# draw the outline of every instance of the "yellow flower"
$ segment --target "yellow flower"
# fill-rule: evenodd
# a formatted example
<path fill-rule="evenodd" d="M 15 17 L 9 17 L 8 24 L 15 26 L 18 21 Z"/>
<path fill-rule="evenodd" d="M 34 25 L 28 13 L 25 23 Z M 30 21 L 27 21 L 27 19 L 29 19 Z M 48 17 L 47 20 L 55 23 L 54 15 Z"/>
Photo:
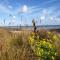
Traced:
<path fill-rule="evenodd" d="M 57 54 L 58 53 L 55 53 L 55 57 Z"/>
<path fill-rule="evenodd" d="M 54 57 L 52 55 L 52 60 L 54 60 Z"/>
<path fill-rule="evenodd" d="M 29 40 L 29 44 L 33 45 L 34 43 L 34 39 L 30 37 Z"/>
<path fill-rule="evenodd" d="M 51 33 L 49 30 L 48 34 L 50 35 Z"/>
<path fill-rule="evenodd" d="M 55 34 L 53 37 L 54 40 L 58 40 L 58 38 Z"/>
<path fill-rule="evenodd" d="M 46 44 L 46 41 L 43 41 L 43 44 Z"/>
<path fill-rule="evenodd" d="M 49 48 L 52 48 L 52 46 L 53 45 L 49 44 Z"/>

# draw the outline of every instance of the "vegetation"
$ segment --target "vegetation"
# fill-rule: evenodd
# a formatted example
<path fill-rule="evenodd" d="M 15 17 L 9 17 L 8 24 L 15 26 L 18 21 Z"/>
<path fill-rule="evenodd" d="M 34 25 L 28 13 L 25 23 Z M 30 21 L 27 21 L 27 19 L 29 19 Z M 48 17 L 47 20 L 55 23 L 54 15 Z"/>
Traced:
<path fill-rule="evenodd" d="M 24 30 L 20 31 L 22 30 L 15 32 L 17 31 L 11 31 L 4 29 L 0 29 L 0 60 L 40 60 L 45 59 L 43 60 L 47 60 L 51 59 L 49 60 L 55 59 L 56 56 L 60 56 L 60 39 L 59 41 L 60 38 L 58 34 L 56 33 L 55 35 L 55 32 L 51 32 L 43 29 L 39 31 L 38 31 L 35 33 L 30 30 Z"/>
<path fill-rule="evenodd" d="M 54 60 L 57 54 L 56 49 L 56 45 L 53 44 L 53 42 L 57 40 L 57 36 L 54 35 L 48 38 L 47 38 L 46 34 L 39 35 L 40 33 L 39 34 L 37 33 L 35 37 L 35 33 L 32 33 L 30 37 L 29 38 L 29 42 L 31 46 L 31 47 L 35 53 L 39 58 L 39 59 L 44 60 Z M 49 32 L 46 32 L 46 31 L 44 32 L 49 34 L 49 35 L 53 33 Z M 53 38 L 52 39 L 52 37 L 53 37 Z"/>

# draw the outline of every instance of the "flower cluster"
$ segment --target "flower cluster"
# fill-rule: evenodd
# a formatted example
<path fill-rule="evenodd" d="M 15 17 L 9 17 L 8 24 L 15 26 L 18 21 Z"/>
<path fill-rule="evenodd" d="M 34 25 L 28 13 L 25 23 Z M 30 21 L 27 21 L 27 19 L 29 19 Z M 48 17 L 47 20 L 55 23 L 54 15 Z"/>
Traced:
<path fill-rule="evenodd" d="M 40 58 L 44 58 L 44 60 L 50 60 L 48 59 L 53 60 L 56 55 L 56 50 L 55 45 L 51 44 L 50 42 L 44 41 L 43 40 L 39 42 L 36 42 L 35 46 L 35 50 L 34 51 L 36 55 L 42 57 Z"/>
<path fill-rule="evenodd" d="M 56 46 L 53 44 L 53 40 L 52 39 L 55 39 L 56 41 L 57 37 L 56 35 L 55 35 L 51 37 L 53 38 L 48 40 L 47 38 L 44 39 L 43 37 L 42 41 L 37 33 L 37 35 L 36 37 L 34 33 L 33 32 L 29 38 L 29 45 L 30 43 L 32 50 L 33 48 L 34 53 L 41 58 L 43 58 L 40 60 L 44 59 L 42 60 L 54 60 L 56 55 L 57 55 L 56 50 Z M 49 32 L 48 32 L 49 35 L 53 33 Z"/>

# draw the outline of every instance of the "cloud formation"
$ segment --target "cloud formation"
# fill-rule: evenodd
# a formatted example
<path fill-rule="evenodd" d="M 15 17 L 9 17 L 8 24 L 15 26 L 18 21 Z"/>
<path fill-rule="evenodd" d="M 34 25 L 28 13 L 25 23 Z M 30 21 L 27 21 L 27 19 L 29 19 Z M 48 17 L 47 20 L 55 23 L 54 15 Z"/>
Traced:
<path fill-rule="evenodd" d="M 21 12 L 26 13 L 28 12 L 28 8 L 27 5 L 25 5 L 21 8 Z"/>
<path fill-rule="evenodd" d="M 40 0 L 36 0 L 38 1 L 32 0 L 31 1 L 25 0 L 19 0 L 19 3 L 17 0 L 13 1 L 15 0 L 2 0 L 4 1 L 0 0 L 0 20 L 4 20 L 2 19 L 6 17 L 8 22 L 10 19 L 14 22 L 18 21 L 21 22 L 21 17 L 23 14 L 23 18 L 24 17 L 27 17 L 28 22 L 31 22 L 32 19 L 35 18 L 35 20 L 40 20 L 41 18 L 41 21 L 44 21 L 44 24 L 48 24 L 45 22 L 47 22 L 50 24 L 54 24 L 50 21 L 52 21 L 56 24 L 60 24 L 58 21 L 59 21 L 60 17 L 60 0 L 45 0 L 47 1 L 43 0 L 42 1 Z M 54 22 L 56 21 L 59 23 Z M 8 14 L 9 16 L 10 17 L 7 16 Z M 19 16 L 18 14 L 19 12 Z M 23 19 L 24 22 L 24 18 Z M 25 1 L 26 1 L 26 2 L 25 3 Z M 42 24 L 43 24 L 43 23 L 42 22 Z"/>

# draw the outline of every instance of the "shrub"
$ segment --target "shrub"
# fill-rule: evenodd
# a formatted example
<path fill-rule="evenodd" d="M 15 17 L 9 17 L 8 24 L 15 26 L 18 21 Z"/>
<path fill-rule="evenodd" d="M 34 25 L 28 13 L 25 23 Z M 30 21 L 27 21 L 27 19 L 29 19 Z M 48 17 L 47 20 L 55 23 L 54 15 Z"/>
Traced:
<path fill-rule="evenodd" d="M 29 38 L 29 43 L 31 46 L 31 47 L 35 53 L 39 58 L 39 59 L 44 60 L 54 60 L 57 54 L 56 51 L 56 47 L 53 43 L 58 37 L 54 34 L 48 31 L 43 31 L 45 32 L 41 32 L 41 35 L 39 31 L 36 35 L 36 37 L 34 32 L 33 31 L 30 37 Z M 49 38 L 47 37 L 50 36 Z"/>
<path fill-rule="evenodd" d="M 56 49 L 54 45 L 49 42 L 45 41 L 39 41 L 41 42 L 36 42 L 35 49 L 34 51 L 37 56 L 39 56 L 45 60 L 53 60 L 56 55 Z"/>

